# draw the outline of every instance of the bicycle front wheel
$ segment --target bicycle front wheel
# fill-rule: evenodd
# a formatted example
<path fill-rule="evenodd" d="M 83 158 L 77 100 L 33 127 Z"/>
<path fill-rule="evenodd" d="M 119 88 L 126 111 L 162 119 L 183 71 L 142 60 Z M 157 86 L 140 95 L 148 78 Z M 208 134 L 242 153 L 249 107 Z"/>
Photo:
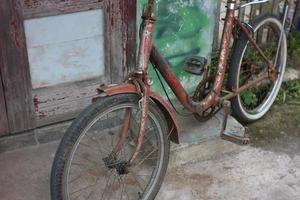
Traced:
<path fill-rule="evenodd" d="M 170 143 L 167 137 L 167 127 L 164 116 L 159 109 L 154 103 L 150 102 L 149 114 L 145 134 L 145 138 L 142 148 L 134 162 L 129 165 L 128 162 L 135 150 L 138 136 L 141 111 L 138 105 L 138 96 L 134 94 L 127 94 L 123 95 L 118 95 L 101 99 L 86 109 L 72 124 L 66 133 L 57 151 L 52 169 L 51 178 L 51 192 L 52 200 L 66 200 L 121 199 L 131 200 L 140 199 L 145 199 L 150 200 L 154 199 L 162 183 L 168 164 Z M 125 141 L 121 139 L 125 129 L 126 134 Z"/>
<path fill-rule="evenodd" d="M 261 15 L 255 19 L 250 23 L 254 30 L 253 37 L 264 53 L 274 66 L 277 73 L 277 77 L 276 81 L 269 80 L 265 80 L 257 84 L 256 86 L 242 92 L 232 100 L 232 110 L 235 117 L 242 123 L 248 123 L 256 121 L 265 115 L 271 107 L 274 102 L 279 91 L 282 83 L 286 65 L 287 55 L 287 45 L 286 36 L 281 23 L 276 17 L 269 15 Z M 255 79 L 261 74 L 268 71 L 268 67 L 267 65 L 259 53 L 249 41 L 245 34 L 242 34 L 240 38 L 235 42 L 232 54 L 231 64 L 229 69 L 228 80 L 228 84 L 227 86 L 229 90 L 236 89 Z"/>

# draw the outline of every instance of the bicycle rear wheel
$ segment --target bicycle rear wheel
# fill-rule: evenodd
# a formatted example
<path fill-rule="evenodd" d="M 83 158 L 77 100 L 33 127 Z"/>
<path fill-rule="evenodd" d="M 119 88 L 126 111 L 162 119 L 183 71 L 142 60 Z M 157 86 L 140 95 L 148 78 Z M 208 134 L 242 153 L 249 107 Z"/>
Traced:
<path fill-rule="evenodd" d="M 170 143 L 167 137 L 167 126 L 163 115 L 155 104 L 151 102 L 143 146 L 136 159 L 131 165 L 127 163 L 135 150 L 139 126 L 141 111 L 138 106 L 138 96 L 133 94 L 126 94 L 124 95 L 118 95 L 101 99 L 86 109 L 73 123 L 66 133 L 57 151 L 52 169 L 51 178 L 51 192 L 52 200 L 73 200 L 114 199 L 128 199 L 132 200 L 139 199 L 154 199 L 162 183 L 168 164 Z M 127 121 L 128 123 L 127 134 L 123 145 L 117 145 L 120 141 L 122 129 Z"/>
<path fill-rule="evenodd" d="M 275 67 L 278 76 L 276 81 L 266 80 L 247 90 L 242 92 L 236 97 L 232 99 L 232 107 L 233 115 L 242 123 L 248 123 L 256 121 L 265 115 L 271 107 L 274 102 L 279 91 L 282 83 L 286 65 L 287 53 L 287 42 L 285 33 L 281 34 L 283 29 L 281 22 L 276 17 L 269 15 L 261 15 L 255 19 L 250 23 L 254 30 L 253 36 L 260 47 Z M 258 77 L 258 75 L 268 70 L 268 66 L 263 59 L 250 43 L 245 34 L 242 34 L 240 38 L 235 42 L 232 54 L 231 62 L 229 70 L 227 86 L 228 90 L 236 89 L 242 86 L 248 82 Z"/>

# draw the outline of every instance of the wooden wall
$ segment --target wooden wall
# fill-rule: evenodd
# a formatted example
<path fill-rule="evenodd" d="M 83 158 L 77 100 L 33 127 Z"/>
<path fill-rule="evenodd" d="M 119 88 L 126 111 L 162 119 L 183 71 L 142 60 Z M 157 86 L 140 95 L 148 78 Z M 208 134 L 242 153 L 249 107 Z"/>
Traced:
<path fill-rule="evenodd" d="M 5 89 L 5 94 L 6 106 L 8 121 L 10 132 L 19 132 L 25 130 L 31 129 L 35 127 L 34 113 L 32 100 L 29 67 L 27 59 L 24 30 L 23 27 L 23 21 L 22 8 L 19 1 L 13 0 L 3 0 L 0 5 L 0 34 L 1 32 L 0 40 L 2 55 L 2 61 L 1 70 L 3 85 Z"/>
<path fill-rule="evenodd" d="M 136 39 L 136 0 L 87 0 L 83 1 L 71 0 L 67 1 L 63 0 L 2 0 L 0 7 L 0 50 L 1 54 L 0 69 L 1 74 L 0 79 L 0 135 L 11 133 L 16 133 L 35 128 L 41 126 L 66 120 L 73 118 L 85 107 L 89 104 L 92 96 L 96 94 L 96 87 L 101 84 L 119 83 L 123 78 L 135 65 Z M 59 15 L 69 13 L 92 10 L 90 9 L 103 9 L 105 16 L 105 76 L 99 79 L 70 83 L 53 87 L 38 89 L 33 89 L 31 83 L 30 65 L 28 59 L 24 27 L 24 20 L 34 18 Z M 58 95 L 57 90 L 61 96 L 55 99 L 52 95 Z M 42 99 L 52 100 L 48 102 Z M 78 102 L 74 104 L 70 104 L 70 102 Z M 52 104 L 56 106 L 54 110 Z M 72 95 L 68 95 L 71 91 Z"/>
<path fill-rule="evenodd" d="M 0 72 L 0 136 L 3 135 L 7 134 L 9 131 L 8 123 L 7 118 L 6 108 L 4 95 L 3 90 L 3 88 L 1 74 Z M 0 58 L 1 60 L 1 55 Z"/>

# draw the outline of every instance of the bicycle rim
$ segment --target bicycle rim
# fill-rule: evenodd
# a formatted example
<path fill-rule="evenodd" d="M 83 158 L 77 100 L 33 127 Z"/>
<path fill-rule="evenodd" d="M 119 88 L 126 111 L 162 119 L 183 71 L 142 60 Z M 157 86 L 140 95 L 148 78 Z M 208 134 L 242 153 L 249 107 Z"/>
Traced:
<path fill-rule="evenodd" d="M 263 116 L 270 108 L 275 100 L 280 88 L 281 84 L 283 80 L 283 75 L 285 70 L 286 60 L 286 40 L 285 35 L 283 35 L 280 49 L 277 61 L 275 68 L 278 73 L 278 77 L 276 81 L 267 80 L 260 83 L 257 86 L 243 92 L 238 96 L 238 102 L 242 112 L 247 118 L 252 119 L 257 119 Z M 267 71 L 267 66 L 257 52 L 248 42 L 245 47 L 242 54 L 242 58 L 240 61 L 240 66 L 238 72 L 237 86 L 240 86 L 244 84 L 248 81 L 250 81 L 257 77 L 258 74 Z M 267 30 L 272 32 L 274 38 L 275 34 L 278 38 L 277 45 L 280 37 L 280 31 L 282 30 L 282 26 L 279 21 L 272 18 L 268 18 L 258 24 L 255 30 L 256 35 L 260 34 L 264 34 L 263 31 Z M 270 42 L 271 41 L 266 41 L 266 48 L 262 41 L 260 45 L 265 54 L 269 54 L 268 57 L 276 58 L 276 52 L 278 45 L 274 48 Z M 252 59 L 248 59 L 247 56 L 249 53 Z M 275 58 L 272 61 L 273 65 L 275 62 Z M 255 63 L 255 67 L 251 62 Z M 277 39 L 274 39 L 275 44 Z M 269 40 L 266 37 L 265 40 Z M 250 72 L 247 74 L 248 70 Z"/>
<path fill-rule="evenodd" d="M 66 164 L 63 181 L 64 188 L 63 195 L 67 200 L 77 199 L 149 199 L 160 177 L 159 174 L 162 169 L 164 155 L 163 140 L 163 133 L 161 125 L 155 115 L 150 111 L 147 126 L 146 137 L 142 149 L 134 163 L 130 167 L 126 168 L 125 164 L 129 159 L 135 149 L 136 137 L 138 130 L 140 112 L 136 104 L 129 104 L 118 105 L 108 109 L 94 118 L 84 129 L 74 145 L 69 158 Z M 130 130 L 123 147 L 116 157 L 113 166 L 108 166 L 104 160 L 110 155 L 112 150 L 116 145 L 122 125 L 125 109 L 130 109 L 133 117 L 130 121 Z"/>

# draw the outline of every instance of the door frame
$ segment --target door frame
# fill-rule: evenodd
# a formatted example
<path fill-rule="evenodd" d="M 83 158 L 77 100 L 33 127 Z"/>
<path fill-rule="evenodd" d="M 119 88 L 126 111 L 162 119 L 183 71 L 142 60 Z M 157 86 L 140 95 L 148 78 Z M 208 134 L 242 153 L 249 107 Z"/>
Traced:
<path fill-rule="evenodd" d="M 1 73 L 1 67 L 0 70 L 0 136 L 1 136 L 5 135 L 9 133 L 9 129 L 7 117 L 6 105 L 4 96 L 2 80 Z M 0 60 L 2 60 L 2 56 L 0 52 Z M 0 62 L 0 67 L 1 65 L 1 63 Z"/>
<path fill-rule="evenodd" d="M 5 88 L 4 95 L 7 114 L 8 128 L 10 133 L 16 133 L 36 128 L 39 124 L 37 122 L 37 108 L 39 101 L 36 101 L 32 88 L 29 63 L 27 53 L 24 26 L 24 20 L 39 17 L 51 16 L 56 15 L 102 8 L 105 14 L 105 54 L 106 84 L 115 83 L 119 83 L 130 70 L 135 67 L 136 41 L 136 0 L 124 0 L 120 2 L 119 0 L 87 0 L 83 3 L 82 1 L 61 1 L 61 2 L 46 0 L 35 1 L 27 0 L 4 0 L 0 5 L 0 49 L 2 53 L 2 60 L 1 67 L 3 88 Z M 7 133 L 7 130 L 2 133 Z"/>

